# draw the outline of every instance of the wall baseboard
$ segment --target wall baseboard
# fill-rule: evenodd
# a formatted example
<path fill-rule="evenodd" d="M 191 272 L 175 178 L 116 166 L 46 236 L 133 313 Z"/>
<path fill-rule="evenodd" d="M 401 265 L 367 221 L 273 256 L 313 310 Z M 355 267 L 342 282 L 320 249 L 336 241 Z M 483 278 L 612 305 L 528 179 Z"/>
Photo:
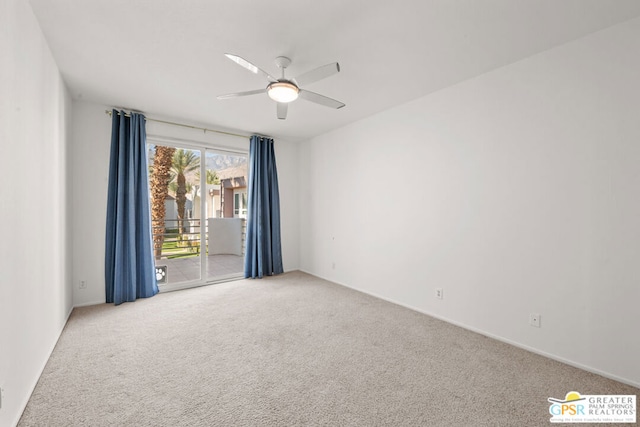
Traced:
<path fill-rule="evenodd" d="M 102 301 L 85 302 L 78 304 L 74 305 L 73 308 L 77 308 L 81 307 L 97 305 L 105 304 L 106 303 L 103 299 Z"/>
<path fill-rule="evenodd" d="M 327 281 L 377 298 L 406 308 L 426 315 L 476 333 L 533 353 L 565 364 L 618 382 L 638 388 L 640 388 L 640 383 L 629 379 L 623 378 L 613 374 L 582 364 L 526 345 L 485 331 L 468 325 L 427 311 L 410 305 L 399 302 L 389 298 L 354 287 L 344 283 L 338 282 L 302 269 L 300 271 Z"/>

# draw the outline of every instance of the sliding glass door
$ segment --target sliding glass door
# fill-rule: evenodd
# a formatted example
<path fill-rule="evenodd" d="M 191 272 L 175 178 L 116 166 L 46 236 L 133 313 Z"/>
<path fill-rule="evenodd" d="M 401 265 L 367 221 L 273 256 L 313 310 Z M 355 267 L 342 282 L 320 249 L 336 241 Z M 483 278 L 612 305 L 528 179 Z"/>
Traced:
<path fill-rule="evenodd" d="M 247 155 L 242 153 L 230 153 L 190 144 L 176 144 L 150 140 L 149 147 L 149 174 L 156 273 L 160 290 L 172 290 L 242 277 L 244 260 L 244 240 L 246 225 Z"/>
<path fill-rule="evenodd" d="M 207 176 L 207 191 L 208 201 L 206 222 L 207 238 L 207 280 L 212 281 L 224 279 L 243 274 L 244 264 L 244 247 L 246 227 L 246 210 L 243 216 L 235 215 L 234 202 L 236 195 L 246 191 L 248 178 L 247 156 L 207 150 L 206 154 Z"/>

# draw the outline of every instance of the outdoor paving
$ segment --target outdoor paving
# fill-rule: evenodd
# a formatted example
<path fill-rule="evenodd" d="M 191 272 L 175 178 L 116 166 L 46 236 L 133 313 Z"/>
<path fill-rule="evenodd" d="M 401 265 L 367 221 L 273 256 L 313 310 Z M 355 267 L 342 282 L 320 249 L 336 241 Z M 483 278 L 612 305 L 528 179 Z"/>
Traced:
<path fill-rule="evenodd" d="M 172 284 L 200 279 L 200 257 L 191 257 L 189 258 L 165 259 L 155 261 L 157 266 L 167 265 L 167 283 Z M 244 257 L 236 255 L 213 255 L 208 256 L 207 267 L 207 275 L 206 280 L 209 281 L 235 274 L 242 274 L 244 270 Z"/>

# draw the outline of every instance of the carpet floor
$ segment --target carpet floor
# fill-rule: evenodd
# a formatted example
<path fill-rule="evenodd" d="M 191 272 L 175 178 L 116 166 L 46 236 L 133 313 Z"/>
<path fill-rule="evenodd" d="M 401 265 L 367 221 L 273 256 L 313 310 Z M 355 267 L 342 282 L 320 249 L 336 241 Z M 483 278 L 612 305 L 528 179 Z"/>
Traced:
<path fill-rule="evenodd" d="M 639 394 L 640 390 L 566 365 L 301 272 L 294 272 L 261 280 L 245 280 L 168 293 L 116 307 L 108 304 L 74 309 L 21 418 L 19 426 L 481 426 L 549 426 L 549 397 L 564 397 L 568 391 L 576 390 L 583 394 Z"/>

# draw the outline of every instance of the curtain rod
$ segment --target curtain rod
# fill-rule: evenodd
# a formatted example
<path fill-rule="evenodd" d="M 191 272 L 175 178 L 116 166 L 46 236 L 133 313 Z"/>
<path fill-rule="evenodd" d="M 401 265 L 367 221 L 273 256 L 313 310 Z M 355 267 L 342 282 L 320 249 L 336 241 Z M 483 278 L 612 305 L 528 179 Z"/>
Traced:
<path fill-rule="evenodd" d="M 245 139 L 250 138 L 250 136 L 212 129 L 205 128 L 201 127 L 168 121 L 156 119 L 145 117 L 146 120 L 176 126 L 205 131 L 204 133 L 208 132 L 212 132 L 231 136 L 240 137 Z M 105 110 L 105 113 L 110 116 L 112 115 L 112 111 L 108 110 Z M 256 135 L 263 137 L 271 138 L 273 137 L 257 134 Z M 130 114 L 125 113 L 125 117 L 130 117 Z"/>

